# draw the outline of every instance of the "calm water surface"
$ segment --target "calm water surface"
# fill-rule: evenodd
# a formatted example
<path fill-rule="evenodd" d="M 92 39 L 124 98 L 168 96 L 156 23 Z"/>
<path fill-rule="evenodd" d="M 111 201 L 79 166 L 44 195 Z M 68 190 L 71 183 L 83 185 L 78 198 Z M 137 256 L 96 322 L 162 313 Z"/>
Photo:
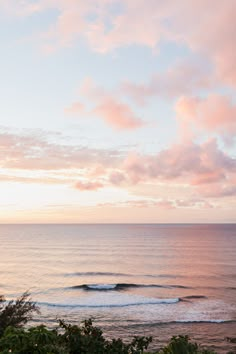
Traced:
<path fill-rule="evenodd" d="M 38 303 L 41 309 L 41 316 L 34 321 L 46 322 L 50 327 L 56 324 L 56 318 L 64 317 L 71 322 L 78 322 L 85 318 L 93 317 L 95 322 L 103 328 L 107 336 L 121 336 L 125 338 L 135 335 L 154 335 L 160 342 L 153 342 L 153 347 L 159 347 L 174 334 L 188 334 L 195 339 L 212 346 L 221 354 L 233 348 L 222 339 L 227 336 L 236 336 L 236 225 L 136 225 L 116 225 L 0 225 L 0 243 L 1 247 L 0 270 L 0 293 L 10 299 L 16 297 L 26 290 L 30 291 L 34 300 Z"/>

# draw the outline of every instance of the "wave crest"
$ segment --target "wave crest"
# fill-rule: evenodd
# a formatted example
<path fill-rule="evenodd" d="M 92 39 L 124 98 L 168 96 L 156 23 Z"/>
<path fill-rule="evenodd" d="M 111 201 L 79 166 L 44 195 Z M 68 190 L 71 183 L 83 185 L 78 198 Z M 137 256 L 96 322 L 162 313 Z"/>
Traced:
<path fill-rule="evenodd" d="M 181 300 L 178 298 L 149 298 L 142 296 L 137 295 L 135 296 L 126 295 L 117 296 L 119 295 L 108 296 L 112 294 L 107 294 L 107 297 L 102 296 L 98 296 L 94 295 L 87 298 L 82 297 L 79 302 L 74 303 L 69 301 L 65 303 L 57 302 L 59 303 L 53 302 L 36 302 L 40 306 L 54 307 L 77 308 L 105 308 L 120 307 L 137 306 L 146 305 L 175 304 Z"/>
<path fill-rule="evenodd" d="M 186 286 L 180 285 L 170 285 L 150 284 L 146 284 L 126 283 L 118 283 L 114 284 L 88 284 L 76 285 L 69 288 L 70 289 L 81 289 L 89 291 L 90 290 L 100 291 L 117 290 L 124 290 L 130 288 L 164 288 L 169 289 L 176 288 L 185 289 L 189 289 L 191 288 Z"/>

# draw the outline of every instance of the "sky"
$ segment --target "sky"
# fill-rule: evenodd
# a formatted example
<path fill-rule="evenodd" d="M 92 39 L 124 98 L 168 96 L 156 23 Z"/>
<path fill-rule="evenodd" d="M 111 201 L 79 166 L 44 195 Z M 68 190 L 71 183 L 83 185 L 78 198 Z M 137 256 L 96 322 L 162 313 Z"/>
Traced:
<path fill-rule="evenodd" d="M 0 223 L 219 223 L 236 222 L 236 65 L 235 24 L 236 0 L 54 0 L 0 0 L 0 157 Z"/>

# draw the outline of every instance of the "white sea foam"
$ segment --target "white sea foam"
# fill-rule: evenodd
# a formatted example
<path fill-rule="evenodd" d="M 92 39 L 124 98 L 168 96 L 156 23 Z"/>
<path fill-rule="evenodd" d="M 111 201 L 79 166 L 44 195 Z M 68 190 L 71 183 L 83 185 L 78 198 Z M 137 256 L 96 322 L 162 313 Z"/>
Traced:
<path fill-rule="evenodd" d="M 115 284 L 90 284 L 92 285 L 87 285 L 86 284 L 87 288 L 97 290 L 110 290 L 115 289 L 117 285 Z"/>
<path fill-rule="evenodd" d="M 75 308 L 76 307 L 85 308 L 114 307 L 124 307 L 131 306 L 148 305 L 169 304 L 173 304 L 179 302 L 179 298 L 156 298 L 148 297 L 137 295 L 132 295 L 115 293 L 111 293 L 101 294 L 97 293 L 91 296 L 76 298 L 78 299 L 72 298 L 67 300 L 61 301 L 59 300 L 51 302 L 43 302 L 41 301 L 37 304 L 41 305 L 60 307 L 71 307 Z M 108 286 L 105 283 L 104 286 Z"/>
<path fill-rule="evenodd" d="M 195 319 L 191 320 L 179 320 L 175 322 L 182 323 L 221 323 L 230 322 L 234 322 L 233 320 L 229 320 L 217 319 L 199 320 L 194 320 Z"/>

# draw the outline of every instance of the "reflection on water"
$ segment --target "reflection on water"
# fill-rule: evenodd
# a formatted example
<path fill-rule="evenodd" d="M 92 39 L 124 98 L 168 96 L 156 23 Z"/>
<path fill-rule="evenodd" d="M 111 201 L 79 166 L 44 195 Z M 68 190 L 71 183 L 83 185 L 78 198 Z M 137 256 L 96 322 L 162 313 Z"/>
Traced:
<path fill-rule="evenodd" d="M 1 258 L 0 263 L 0 282 L 1 292 L 7 296 L 14 297 L 26 290 L 30 290 L 34 299 L 41 304 L 42 313 L 40 319 L 48 323 L 54 323 L 56 316 L 65 317 L 71 322 L 88 316 L 92 316 L 111 333 L 116 322 L 116 331 L 122 331 L 128 325 L 129 329 L 153 331 L 160 331 L 162 335 L 173 333 L 171 327 L 185 331 L 196 330 L 196 321 L 202 321 L 197 328 L 199 335 L 216 336 L 226 328 L 228 332 L 235 328 L 236 313 L 235 309 L 236 287 L 236 225 L 149 225 L 0 225 Z M 207 332 L 200 330 L 207 327 Z"/>

